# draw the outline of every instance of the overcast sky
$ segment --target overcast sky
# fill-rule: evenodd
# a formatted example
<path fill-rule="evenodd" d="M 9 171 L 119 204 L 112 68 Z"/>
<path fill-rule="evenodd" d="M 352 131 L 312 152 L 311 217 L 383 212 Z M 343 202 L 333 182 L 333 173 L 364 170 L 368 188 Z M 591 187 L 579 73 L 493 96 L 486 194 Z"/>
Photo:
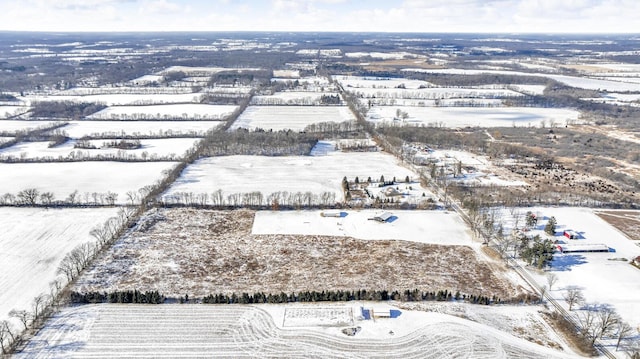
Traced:
<path fill-rule="evenodd" d="M 492 32 L 511 33 L 515 32 L 558 33 L 640 33 L 640 1 L 636 0 L 398 0 L 104 0 L 0 0 L 0 30 L 28 31 L 321 31 L 444 32 Z"/>

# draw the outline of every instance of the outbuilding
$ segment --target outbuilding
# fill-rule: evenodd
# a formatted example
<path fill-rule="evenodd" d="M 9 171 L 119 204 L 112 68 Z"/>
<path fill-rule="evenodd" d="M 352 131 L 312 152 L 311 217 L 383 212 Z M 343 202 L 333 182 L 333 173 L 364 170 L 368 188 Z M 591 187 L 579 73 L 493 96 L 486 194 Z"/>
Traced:
<path fill-rule="evenodd" d="M 388 221 L 393 217 L 392 213 L 388 212 L 384 212 L 382 213 L 377 215 L 369 219 L 374 220 L 379 222 L 383 222 L 383 223 Z"/>

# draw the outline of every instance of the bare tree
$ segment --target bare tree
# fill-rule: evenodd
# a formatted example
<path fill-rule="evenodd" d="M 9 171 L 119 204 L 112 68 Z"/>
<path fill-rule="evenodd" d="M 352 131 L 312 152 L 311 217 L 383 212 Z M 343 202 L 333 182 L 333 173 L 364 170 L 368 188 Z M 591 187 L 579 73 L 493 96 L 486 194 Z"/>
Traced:
<path fill-rule="evenodd" d="M 8 349 L 12 346 L 15 340 L 15 336 L 12 330 L 11 324 L 7 320 L 3 320 L 0 324 L 0 349 L 2 350 L 2 354 L 8 353 Z"/>
<path fill-rule="evenodd" d="M 35 205 L 37 202 L 40 192 L 35 188 L 28 188 L 18 192 L 17 197 L 19 202 L 26 205 Z"/>
<path fill-rule="evenodd" d="M 581 290 L 577 288 L 573 287 L 567 289 L 567 291 L 564 295 L 565 302 L 569 305 L 569 311 L 571 311 L 574 305 L 580 304 L 580 303 L 584 302 L 584 296 Z"/>
<path fill-rule="evenodd" d="M 617 329 L 617 334 L 616 351 L 618 350 L 620 345 L 621 341 L 627 338 L 632 334 L 634 330 L 627 322 L 621 320 L 618 322 Z"/>
<path fill-rule="evenodd" d="M 597 316 L 599 320 L 598 331 L 598 337 L 602 338 L 604 335 L 608 335 L 614 330 L 621 320 L 619 316 L 613 308 L 609 306 L 604 306 L 599 308 L 597 312 Z"/>
<path fill-rule="evenodd" d="M 549 290 L 550 292 L 552 289 L 553 285 L 557 282 L 558 278 L 556 274 L 554 273 L 548 273 L 546 277 L 547 282 Z"/>
<path fill-rule="evenodd" d="M 55 309 L 59 306 L 61 300 L 60 295 L 61 290 L 62 292 L 63 285 L 62 281 L 59 277 L 53 281 L 49 283 L 51 302 Z"/>
<path fill-rule="evenodd" d="M 40 202 L 44 205 L 48 206 L 51 205 L 54 200 L 54 194 L 51 192 L 44 192 L 40 194 Z"/>
<path fill-rule="evenodd" d="M 28 321 L 32 318 L 31 313 L 25 310 L 16 310 L 14 309 L 9 312 L 9 316 L 12 317 L 17 318 L 23 325 L 25 330 L 26 330 L 28 326 Z"/>
<path fill-rule="evenodd" d="M 585 310 L 580 311 L 577 316 L 580 326 L 579 330 L 581 335 L 585 338 L 590 340 L 591 344 L 593 345 L 598 336 L 599 332 L 599 328 L 597 320 L 597 308 L 593 305 L 587 305 Z"/>
<path fill-rule="evenodd" d="M 34 296 L 33 307 L 33 318 L 34 322 L 37 322 L 40 318 L 40 316 L 44 310 L 47 304 L 48 296 L 47 294 L 41 294 L 35 297 Z"/>

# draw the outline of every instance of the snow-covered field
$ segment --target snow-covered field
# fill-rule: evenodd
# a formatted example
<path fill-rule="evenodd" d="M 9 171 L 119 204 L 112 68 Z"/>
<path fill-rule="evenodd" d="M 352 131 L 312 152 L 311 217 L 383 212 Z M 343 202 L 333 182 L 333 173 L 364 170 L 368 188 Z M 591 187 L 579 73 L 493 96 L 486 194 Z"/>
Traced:
<path fill-rule="evenodd" d="M 52 126 L 56 122 L 50 121 L 41 121 L 19 120 L 0 120 L 0 132 L 16 133 L 16 131 L 25 131 L 32 130 L 40 128 L 44 128 Z"/>
<path fill-rule="evenodd" d="M 386 98 L 401 99 L 405 98 L 414 99 L 463 99 L 474 98 L 479 99 L 490 98 L 518 97 L 523 96 L 521 93 L 506 89 L 492 89 L 470 88 L 434 88 L 412 89 L 388 88 L 389 89 L 371 88 L 347 88 L 346 90 L 351 92 L 361 98 Z"/>
<path fill-rule="evenodd" d="M 171 157 L 180 157 L 184 155 L 186 151 L 192 148 L 201 139 L 195 138 L 170 138 L 166 139 L 146 139 L 140 140 L 141 148 L 125 150 L 106 147 L 105 143 L 119 140 L 92 140 L 87 142 L 97 148 L 95 149 L 73 148 L 77 141 L 73 140 L 68 141 L 62 145 L 51 148 L 49 148 L 49 142 L 22 142 L 10 147 L 4 149 L 0 149 L 0 157 L 10 157 L 30 159 L 31 158 L 40 158 L 49 157 L 54 159 L 71 157 L 76 158 L 80 158 L 85 160 L 95 158 L 107 158 L 111 156 L 116 156 L 120 158 L 130 158 L 149 159 Z"/>
<path fill-rule="evenodd" d="M 13 309 L 31 311 L 32 300 L 39 294 L 49 294 L 49 283 L 56 279 L 56 271 L 63 257 L 75 247 L 86 242 L 96 242 L 89 233 L 92 228 L 103 223 L 109 218 L 117 214 L 117 208 L 73 209 L 52 209 L 0 207 L 0 223 L 3 229 L 0 233 L 0 289 L 0 320 L 8 319 L 8 312 Z M 14 323 L 16 327 L 23 325 L 16 320 Z"/>
<path fill-rule="evenodd" d="M 14 116 L 26 113 L 29 109 L 29 107 L 27 106 L 8 106 L 0 105 L 0 119 L 8 118 Z"/>
<path fill-rule="evenodd" d="M 404 52 L 351 52 L 345 53 L 344 57 L 353 58 L 358 58 L 369 57 L 377 59 L 381 59 L 386 60 L 393 59 L 397 60 L 409 58 L 423 58 L 427 57 L 423 55 L 419 55 L 402 51 Z"/>
<path fill-rule="evenodd" d="M 637 302 L 640 297 L 640 270 L 629 264 L 629 260 L 640 255 L 640 248 L 639 243 L 635 243 L 595 214 L 594 210 L 585 208 L 559 208 L 538 207 L 519 209 L 523 215 L 527 210 L 536 213 L 540 219 L 555 216 L 557 224 L 556 234 L 554 238 L 572 244 L 604 244 L 610 248 L 610 252 L 600 253 L 555 253 L 550 272 L 557 275 L 558 281 L 549 293 L 561 303 L 564 303 L 563 295 L 568 287 L 576 287 L 582 290 L 587 303 L 610 304 L 634 329 L 640 325 L 640 307 Z M 572 230 L 580 234 L 581 239 L 569 240 L 561 234 L 565 230 Z M 539 220 L 537 228 L 530 234 L 540 234 L 543 238 L 547 236 L 543 230 L 547 220 Z M 540 285 L 546 285 L 546 279 L 541 275 L 537 275 Z M 510 220 L 510 215 L 505 213 L 505 219 Z M 617 260 L 624 257 L 627 261 Z M 525 223 L 521 219 L 520 226 Z"/>
<path fill-rule="evenodd" d="M 89 199 L 92 193 L 102 193 L 113 192 L 118 194 L 116 203 L 127 203 L 127 192 L 132 191 L 136 192 L 142 187 L 153 184 L 163 177 L 163 171 L 173 168 L 176 164 L 175 162 L 153 162 L 135 163 L 99 161 L 93 162 L 39 163 L 0 163 L 0 183 L 2 183 L 2 194 L 7 193 L 16 194 L 20 191 L 31 188 L 35 188 L 42 192 L 52 192 L 57 200 L 65 199 L 71 193 L 77 190 L 80 197 L 86 195 Z"/>
<path fill-rule="evenodd" d="M 447 168 L 448 180 L 456 182 L 461 182 L 471 186 L 525 186 L 527 183 L 502 177 L 496 173 L 496 169 L 487 156 L 483 156 L 464 151 L 450 150 L 432 150 L 428 151 L 419 151 L 414 154 L 415 158 L 429 163 L 433 163 L 439 166 L 444 166 Z M 461 173 L 454 177 L 452 172 L 460 162 Z"/>
<path fill-rule="evenodd" d="M 91 119 L 113 120 L 126 119 L 140 120 L 149 119 L 171 119 L 196 120 L 200 119 L 207 120 L 220 120 L 232 113 L 238 107 L 233 105 L 218 105 L 196 104 L 167 104 L 163 105 L 124 106 L 115 106 L 106 108 L 87 117 Z"/>
<path fill-rule="evenodd" d="M 32 103 L 35 102 L 60 101 L 66 101 L 92 103 L 102 103 L 109 106 L 122 105 L 145 105 L 160 104 L 183 103 L 198 103 L 203 95 L 202 93 L 158 94 L 148 93 L 150 94 L 133 94 L 124 93 L 120 94 L 106 94 L 84 95 L 69 95 L 29 96 L 28 101 Z"/>
<path fill-rule="evenodd" d="M 385 89 L 398 88 L 398 86 L 402 86 L 407 89 L 416 89 L 434 87 L 434 85 L 426 81 L 409 79 L 402 78 L 380 77 L 343 76 L 336 76 L 333 78 L 347 90 L 353 90 L 349 88 L 370 88 Z"/>
<path fill-rule="evenodd" d="M 347 106 L 249 106 L 238 118 L 229 129 L 233 130 L 243 128 L 252 130 L 258 128 L 277 131 L 278 130 L 290 129 L 296 131 L 300 131 L 310 124 L 325 122 L 334 122 L 355 121 L 355 118 Z"/>
<path fill-rule="evenodd" d="M 172 72 L 183 72 L 189 76 L 210 76 L 217 73 L 227 71 L 235 71 L 239 72 L 248 71 L 252 71 L 261 70 L 258 68 L 235 68 L 213 67 L 204 67 L 182 66 L 172 66 L 158 72 L 157 75 L 164 75 L 168 74 Z"/>
<path fill-rule="evenodd" d="M 67 308 L 52 318 L 49 322 L 16 358 L 151 357 L 155 358 L 198 357 L 305 357 L 380 358 L 396 357 L 409 358 L 438 358 L 447 357 L 478 358 L 576 358 L 576 355 L 536 344 L 516 335 L 514 331 L 446 314 L 422 311 L 401 310 L 399 318 L 390 319 L 364 320 L 359 316 L 355 323 L 360 329 L 354 337 L 343 334 L 341 326 L 317 326 L 312 321 L 304 326 L 292 328 L 282 327 L 285 310 L 292 309 L 336 308 L 360 313 L 360 307 L 382 306 L 378 303 L 362 303 L 311 305 L 294 304 L 286 305 L 89 305 Z M 529 323 L 541 323 L 530 318 L 537 314 L 513 309 L 511 319 Z M 542 326 L 542 336 L 551 338 L 548 327 Z M 395 307 L 383 305 L 387 309 Z"/>
<path fill-rule="evenodd" d="M 186 168 L 180 177 L 162 197 L 169 198 L 179 192 L 198 193 L 208 193 L 221 189 L 225 196 L 234 193 L 246 193 L 258 191 L 266 197 L 271 193 L 285 191 L 290 193 L 301 192 L 310 192 L 318 195 L 324 192 L 335 193 L 336 201 L 340 201 L 344 198 L 341 186 L 342 179 L 346 176 L 351 180 L 357 176 L 363 180 L 369 177 L 378 179 L 382 175 L 389 180 L 393 178 L 403 179 L 407 176 L 414 180 L 419 176 L 399 164 L 394 156 L 385 153 L 375 152 L 331 152 L 324 156 L 302 156 L 280 157 L 252 156 L 227 156 L 200 159 Z"/>
<path fill-rule="evenodd" d="M 0 137 L 0 145 L 11 141 L 14 140 L 14 137 Z"/>
<path fill-rule="evenodd" d="M 272 95 L 266 95 L 254 96 L 251 101 L 251 105 L 285 105 L 289 104 L 300 105 L 320 105 L 321 95 L 338 96 L 340 95 L 336 93 L 306 92 L 298 91 L 287 91 L 283 92 L 278 92 Z"/>
<path fill-rule="evenodd" d="M 70 121 L 68 125 L 61 128 L 69 137 L 78 139 L 86 136 L 90 136 L 108 138 L 117 138 L 121 136 L 149 136 L 162 137 L 181 134 L 186 135 L 202 136 L 208 131 L 223 124 L 223 121 Z"/>
<path fill-rule="evenodd" d="M 531 73 L 502 70 L 479 70 L 457 69 L 453 68 L 445 69 L 433 69 L 407 68 L 402 71 L 415 72 L 450 74 L 474 75 L 479 74 L 500 74 L 518 76 L 536 76 L 549 78 L 573 87 L 595 90 L 602 90 L 623 92 L 630 91 L 638 91 L 638 84 L 628 83 L 617 81 L 605 80 L 582 77 L 541 73 Z"/>
<path fill-rule="evenodd" d="M 539 126 L 544 123 L 549 126 L 553 122 L 557 125 L 563 125 L 568 121 L 576 121 L 579 117 L 579 111 L 567 109 L 520 107 L 503 107 L 499 108 L 491 107 L 414 107 L 391 106 L 375 106 L 367 114 L 368 120 L 378 123 L 385 123 L 396 124 L 440 126 L 452 128 L 461 127 L 486 127 Z M 409 117 L 404 120 L 394 120 L 398 110 L 406 112 Z"/>
<path fill-rule="evenodd" d="M 342 210 L 343 217 L 325 217 L 321 215 L 322 211 L 260 211 L 256 213 L 252 230 L 252 234 L 287 234 L 310 235 L 347 236 L 359 239 L 376 240 L 394 239 L 433 244 L 479 246 L 478 242 L 473 242 L 463 221 L 455 212 L 439 211 L 407 211 L 395 210 L 391 211 L 395 219 L 386 223 L 369 220 L 382 210 Z"/>

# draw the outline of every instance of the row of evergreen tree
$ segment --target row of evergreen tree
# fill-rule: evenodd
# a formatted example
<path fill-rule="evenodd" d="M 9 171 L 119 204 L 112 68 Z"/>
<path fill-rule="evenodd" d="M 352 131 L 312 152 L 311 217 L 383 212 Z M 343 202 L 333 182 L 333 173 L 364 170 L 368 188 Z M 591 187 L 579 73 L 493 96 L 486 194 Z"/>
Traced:
<path fill-rule="evenodd" d="M 520 298 L 504 301 L 497 296 L 471 295 L 446 290 L 432 291 L 422 291 L 417 289 L 400 291 L 376 290 L 366 290 L 362 289 L 353 291 L 343 290 L 315 291 L 306 291 L 288 294 L 283 292 L 276 294 L 265 294 L 264 292 L 235 294 L 211 294 L 200 299 L 196 298 L 191 298 L 187 295 L 176 299 L 181 303 L 228 304 L 250 304 L 304 302 L 335 302 L 359 300 L 374 301 L 384 301 L 395 300 L 408 302 L 427 301 L 463 301 L 469 303 L 487 305 L 493 304 L 526 303 L 536 302 L 538 298 L 531 296 L 525 296 Z M 102 292 L 88 292 L 84 293 L 70 292 L 70 302 L 83 304 L 96 303 L 124 303 L 161 304 L 168 298 L 156 291 L 149 291 L 143 292 L 136 290 L 126 290 L 124 291 Z"/>
<path fill-rule="evenodd" d="M 364 300 L 377 301 L 398 300 L 407 302 L 430 301 L 463 301 L 475 304 L 500 304 L 504 302 L 501 299 L 495 296 L 470 295 L 444 290 L 429 292 L 420 291 L 419 289 L 400 291 L 375 290 L 369 291 L 362 289 L 355 291 L 342 290 L 316 291 L 307 291 L 289 294 L 285 293 L 275 294 L 255 293 L 252 295 L 244 292 L 240 295 L 232 294 L 211 294 L 201 299 L 202 303 L 211 304 L 230 304 L 279 303 L 302 302 L 345 302 L 353 300 Z"/>
<path fill-rule="evenodd" d="M 149 304 L 160 304 L 165 301 L 165 297 L 157 291 L 149 291 L 141 292 L 137 290 L 123 290 L 125 291 L 101 292 L 91 292 L 81 293 L 73 291 L 70 295 L 70 301 L 73 303 L 89 304 L 90 303 L 126 303 Z"/>
<path fill-rule="evenodd" d="M 279 294 L 266 294 L 262 292 L 253 294 L 243 293 L 241 295 L 231 294 L 212 294 L 202 298 L 202 303 L 209 304 L 236 304 L 277 303 L 300 302 L 322 302 L 326 301 L 331 302 L 360 300 L 375 301 L 380 301 L 397 300 L 410 302 L 417 301 L 463 301 L 475 304 L 500 304 L 504 302 L 496 296 L 468 295 L 446 290 L 434 291 L 422 291 L 415 289 L 413 290 L 397 291 L 377 290 L 369 291 L 365 290 L 349 291 L 338 290 L 322 291 L 307 291 L 289 294 L 282 292 Z M 181 302 L 186 301 L 182 298 Z"/>

